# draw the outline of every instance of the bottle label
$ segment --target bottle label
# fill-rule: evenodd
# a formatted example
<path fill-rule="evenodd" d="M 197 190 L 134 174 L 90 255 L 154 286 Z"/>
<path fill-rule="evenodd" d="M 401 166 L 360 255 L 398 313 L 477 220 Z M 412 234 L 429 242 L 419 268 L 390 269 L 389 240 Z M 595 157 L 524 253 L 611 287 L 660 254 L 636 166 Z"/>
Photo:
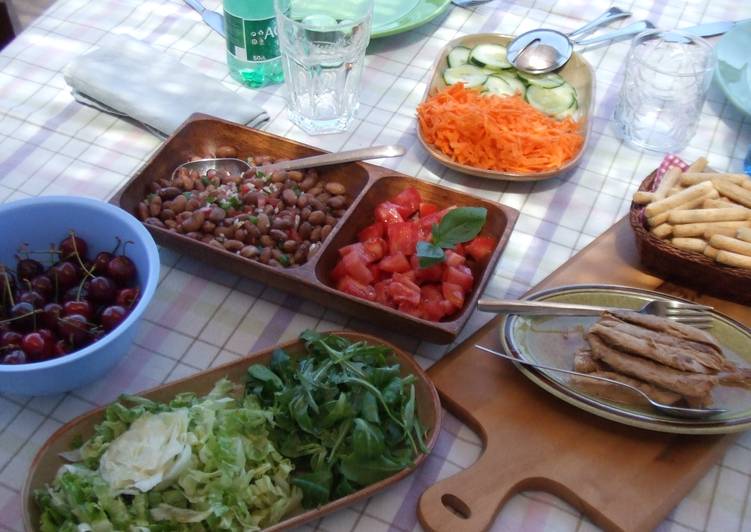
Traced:
<path fill-rule="evenodd" d="M 241 18 L 224 11 L 227 37 L 227 50 L 238 59 L 243 61 L 260 62 L 277 59 L 280 55 L 276 22 L 274 17 L 261 20 L 250 20 Z"/>

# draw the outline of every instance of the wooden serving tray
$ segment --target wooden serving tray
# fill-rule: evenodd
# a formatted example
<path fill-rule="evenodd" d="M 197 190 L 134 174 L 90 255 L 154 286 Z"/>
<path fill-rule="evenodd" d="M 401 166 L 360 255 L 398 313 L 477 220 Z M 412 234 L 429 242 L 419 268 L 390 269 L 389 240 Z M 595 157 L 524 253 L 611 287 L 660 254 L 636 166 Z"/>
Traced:
<path fill-rule="evenodd" d="M 386 168 L 364 163 L 351 163 L 319 168 L 319 176 L 343 183 L 353 202 L 322 245 L 321 249 L 304 265 L 288 268 L 275 268 L 192 239 L 184 235 L 151 225 L 145 225 L 158 243 L 242 276 L 262 282 L 349 314 L 364 317 L 377 324 L 399 330 L 409 330 L 412 335 L 438 343 L 450 343 L 459 333 L 469 318 L 507 242 L 518 215 L 515 209 L 468 194 L 413 178 Z M 417 188 L 424 199 L 442 206 L 481 206 L 487 209 L 487 221 L 482 233 L 497 238 L 497 245 L 489 258 L 474 271 L 476 282 L 472 292 L 466 299 L 464 309 L 451 320 L 436 322 L 421 319 L 380 304 L 357 298 L 336 290 L 328 276 L 338 260 L 338 249 L 355 241 L 357 232 L 374 221 L 374 206 L 410 186 Z M 155 179 L 171 175 L 174 169 L 195 154 L 213 153 L 220 145 L 236 146 L 241 157 L 256 154 L 290 159 L 325 153 L 321 150 L 271 134 L 200 114 L 194 114 L 171 136 L 112 199 L 112 203 L 135 215 L 138 203 L 149 193 L 148 186 Z"/>
<path fill-rule="evenodd" d="M 421 523 L 428 530 L 475 531 L 487 529 L 504 503 L 514 494 L 526 490 L 546 491 L 559 497 L 582 511 L 596 524 L 608 530 L 637 531 L 653 530 L 722 455 L 736 436 L 684 436 L 642 430 L 606 420 L 573 407 L 546 393 L 522 375 L 513 365 L 474 348 L 475 343 L 500 350 L 499 317 L 491 321 L 428 371 L 446 408 L 477 432 L 483 442 L 484 452 L 478 461 L 467 469 L 428 488 L 419 501 L 418 512 Z M 751 325 L 751 309 L 731 302 L 695 294 L 646 273 L 639 265 L 638 255 L 628 220 L 624 218 L 537 286 L 532 291 L 570 284 L 609 283 L 656 290 L 701 301 L 747 325 Z"/>
<path fill-rule="evenodd" d="M 88 439 L 93 433 L 94 426 L 102 420 L 106 406 L 102 406 L 71 421 L 56 431 L 37 453 L 32 463 L 22 494 L 24 509 L 23 516 L 25 529 L 30 532 L 38 530 L 39 512 L 33 498 L 33 491 L 53 481 L 58 469 L 65 463 L 58 454 L 73 449 L 73 442 L 79 438 Z M 305 352 L 301 341 L 296 340 L 272 347 L 241 359 L 138 394 L 153 400 L 167 402 L 181 392 L 191 392 L 201 395 L 208 393 L 217 381 L 225 377 L 236 383 L 244 383 L 247 367 L 257 363 L 268 364 L 275 349 L 282 348 L 294 356 Z M 424 427 L 428 429 L 426 445 L 429 452 L 435 445 L 440 429 L 442 411 L 436 390 L 422 369 L 412 356 L 389 343 L 369 335 L 350 332 L 332 332 L 356 341 L 364 340 L 370 343 L 384 345 L 392 349 L 401 367 L 401 376 L 416 375 L 415 394 L 417 414 Z M 292 516 L 265 530 L 272 531 L 300 525 L 371 496 L 397 482 L 408 475 L 427 458 L 428 454 L 423 453 L 416 458 L 414 466 L 347 496 L 330 502 L 324 506 Z"/>
<path fill-rule="evenodd" d="M 584 136 L 584 141 L 578 154 L 570 161 L 560 168 L 548 171 L 535 173 L 505 172 L 484 169 L 458 163 L 425 140 L 418 124 L 418 138 L 430 155 L 449 168 L 467 174 L 490 179 L 514 181 L 535 181 L 547 179 L 566 172 L 577 165 L 587 146 L 591 132 L 592 122 L 590 118 L 593 112 L 595 89 L 595 76 L 591 65 L 580 53 L 574 52 L 568 62 L 556 72 L 576 89 L 581 117 L 581 132 Z M 494 43 L 506 46 L 515 36 L 491 33 L 483 33 L 462 36 L 451 41 L 443 48 L 433 66 L 433 75 L 423 97 L 423 102 L 437 92 L 447 87 L 442 74 L 447 65 L 447 58 L 452 49 L 458 46 L 470 48 L 483 43 Z"/>

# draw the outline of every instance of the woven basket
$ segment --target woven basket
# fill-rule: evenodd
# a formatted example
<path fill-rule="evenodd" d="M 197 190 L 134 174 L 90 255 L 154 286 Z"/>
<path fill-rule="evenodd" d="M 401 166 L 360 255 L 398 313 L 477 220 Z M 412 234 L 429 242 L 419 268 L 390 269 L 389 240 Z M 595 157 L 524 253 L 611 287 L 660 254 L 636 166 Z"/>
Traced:
<path fill-rule="evenodd" d="M 629 220 L 635 235 L 642 265 L 653 273 L 662 278 L 693 289 L 700 293 L 713 295 L 751 306 L 751 270 L 722 265 L 700 253 L 678 249 L 666 240 L 662 240 L 649 233 L 643 206 L 632 203 L 629 215 Z M 658 183 L 656 170 L 642 182 L 639 191 L 654 191 Z"/>

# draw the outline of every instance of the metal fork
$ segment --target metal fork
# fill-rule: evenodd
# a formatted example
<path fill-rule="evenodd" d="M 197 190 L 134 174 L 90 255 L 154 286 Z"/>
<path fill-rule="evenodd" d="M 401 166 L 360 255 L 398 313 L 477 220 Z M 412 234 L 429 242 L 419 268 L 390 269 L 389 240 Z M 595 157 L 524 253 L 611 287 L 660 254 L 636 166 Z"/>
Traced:
<path fill-rule="evenodd" d="M 477 304 L 477 308 L 484 311 L 525 315 L 547 315 L 586 316 L 599 315 L 603 312 L 614 310 L 635 310 L 600 306 L 542 301 L 510 300 L 496 300 L 480 299 Z M 712 316 L 709 311 L 713 310 L 711 306 L 675 301 L 652 300 L 636 311 L 642 314 L 652 315 L 669 319 L 675 322 L 704 329 L 712 328 Z"/>

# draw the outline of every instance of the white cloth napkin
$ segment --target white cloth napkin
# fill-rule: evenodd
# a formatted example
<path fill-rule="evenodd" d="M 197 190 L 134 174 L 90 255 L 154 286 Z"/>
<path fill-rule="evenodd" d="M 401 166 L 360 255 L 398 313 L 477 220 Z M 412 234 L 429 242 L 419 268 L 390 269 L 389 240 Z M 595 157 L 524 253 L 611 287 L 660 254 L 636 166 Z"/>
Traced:
<path fill-rule="evenodd" d="M 168 53 L 129 37 L 123 37 L 120 42 L 101 47 L 74 59 L 65 69 L 64 78 L 73 90 L 73 95 L 79 102 L 119 116 L 129 117 L 142 124 L 157 135 L 166 136 L 174 132 L 180 124 L 194 112 L 200 112 L 253 127 L 258 127 L 270 118 L 265 111 L 244 97 L 229 90 L 216 80 L 197 72 L 192 68 L 179 62 Z"/>

